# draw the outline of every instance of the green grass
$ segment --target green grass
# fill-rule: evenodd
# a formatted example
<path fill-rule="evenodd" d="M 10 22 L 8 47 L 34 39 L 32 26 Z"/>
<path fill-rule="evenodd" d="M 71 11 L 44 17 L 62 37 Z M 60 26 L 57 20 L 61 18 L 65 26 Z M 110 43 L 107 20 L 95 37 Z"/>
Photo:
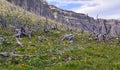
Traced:
<path fill-rule="evenodd" d="M 13 5 L 12 5 L 4 0 L 0 0 L 0 2 L 2 5 L 0 7 L 0 17 L 5 17 L 5 18 L 7 25 L 11 24 L 12 25 L 17 24 L 15 23 L 19 22 L 26 25 L 27 26 L 32 26 L 34 23 L 35 27 L 33 28 L 37 28 L 36 26 L 41 27 L 41 29 L 37 30 L 38 31 L 33 34 L 32 38 L 24 37 L 23 36 L 21 40 L 19 40 L 23 43 L 24 47 L 21 47 L 16 44 L 16 42 L 15 38 L 12 37 L 14 33 L 13 29 L 8 27 L 7 29 L 4 29 L 0 27 L 0 37 L 3 37 L 5 40 L 2 46 L 0 46 L 0 52 L 4 52 L 17 51 L 15 52 L 21 55 L 35 55 L 28 58 L 30 59 L 28 59 L 23 61 L 23 58 L 25 57 L 10 57 L 16 59 L 6 62 L 0 61 L 0 70 L 119 70 L 120 68 L 120 44 L 117 44 L 117 40 L 114 39 L 105 43 L 103 42 L 99 42 L 99 43 L 94 40 L 89 40 L 88 33 L 83 33 L 83 34 L 77 31 L 69 32 L 71 31 L 67 31 L 64 29 L 67 29 L 66 26 L 61 25 L 54 21 L 48 19 L 49 25 L 56 25 L 57 23 L 58 28 L 62 28 L 59 30 L 49 30 L 48 34 L 44 32 L 42 28 L 44 27 L 45 23 L 45 18 L 40 16 L 37 16 L 35 14 L 31 13 L 26 11 L 26 12 L 22 9 Z M 75 40 L 73 43 L 69 43 L 66 41 L 61 41 L 61 37 L 66 34 L 69 34 L 72 33 L 75 35 Z M 40 36 L 47 40 L 46 41 L 42 41 L 38 39 L 38 36 Z M 17 17 L 17 21 L 10 21 L 16 17 Z M 36 19 L 36 17 L 40 18 L 38 19 Z M 27 23 L 24 22 L 27 21 Z M 7 12 L 10 11 L 9 13 Z"/>
<path fill-rule="evenodd" d="M 6 40 L 4 45 L 2 47 L 1 45 L 0 51 L 3 52 L 13 50 L 20 54 L 25 54 L 36 55 L 33 57 L 29 57 L 31 58 L 25 61 L 22 61 L 22 58 L 17 57 L 15 58 L 19 58 L 16 60 L 18 64 L 17 65 L 14 61 L 10 61 L 6 63 L 2 62 L 1 63 L 1 69 L 5 70 L 9 69 L 13 70 L 17 69 L 18 70 L 34 70 L 32 69 L 38 70 L 42 70 L 40 69 L 47 70 L 74 70 L 72 69 L 79 70 L 116 70 L 120 69 L 119 64 L 120 66 L 120 45 L 115 41 L 111 42 L 113 43 L 108 42 L 106 43 L 102 42 L 98 43 L 96 41 L 92 40 L 90 42 L 87 37 L 89 36 L 75 34 L 76 41 L 70 44 L 65 41 L 60 42 L 59 38 L 60 39 L 62 35 L 66 34 L 66 31 L 64 31 L 52 30 L 47 33 L 45 33 L 42 31 L 41 31 L 35 35 L 31 37 L 33 38 L 23 37 L 21 41 L 22 42 L 24 46 L 22 49 L 21 47 L 16 45 L 15 40 L 15 39 L 11 37 L 6 35 L 5 37 L 9 38 Z M 38 40 L 37 36 L 41 36 L 40 35 L 44 36 L 47 40 L 42 42 Z M 35 46 L 30 46 L 30 44 L 34 45 Z M 6 32 L 5 30 L 1 32 Z"/>

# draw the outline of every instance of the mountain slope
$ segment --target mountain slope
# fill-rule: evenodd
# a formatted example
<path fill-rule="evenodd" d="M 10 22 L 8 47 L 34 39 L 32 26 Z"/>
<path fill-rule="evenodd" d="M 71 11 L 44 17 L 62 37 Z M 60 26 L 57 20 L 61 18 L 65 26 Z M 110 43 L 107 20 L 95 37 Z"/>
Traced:
<path fill-rule="evenodd" d="M 110 34 L 112 35 L 116 35 L 116 29 L 120 34 L 120 21 L 118 20 L 111 20 L 101 19 L 97 19 L 97 20 L 93 18 L 88 16 L 88 15 L 77 13 L 70 11 L 65 10 L 58 8 L 57 7 L 53 5 L 49 5 L 45 0 L 21 0 L 22 1 L 17 0 L 13 1 L 15 0 L 6 0 L 12 3 L 25 9 L 26 10 L 33 12 L 36 14 L 46 17 L 50 18 L 51 19 L 61 23 L 66 24 L 72 27 L 79 28 L 86 31 L 93 31 L 94 28 L 94 31 L 99 33 L 100 32 L 99 30 L 101 29 L 101 33 L 104 34 L 106 32 L 105 28 L 106 30 L 104 23 L 107 24 L 107 29 L 110 30 Z M 112 26 L 110 29 L 109 26 Z M 101 28 L 102 27 L 102 30 Z"/>
<path fill-rule="evenodd" d="M 106 43 L 107 42 L 100 41 L 99 43 L 94 40 L 89 39 L 89 35 L 86 33 L 78 32 L 69 30 L 69 28 L 66 32 L 67 27 L 66 26 L 49 19 L 47 19 L 36 14 L 32 12 L 29 12 L 25 10 L 18 6 L 9 3 L 5 0 L 0 0 L 0 48 L 0 70 L 75 70 L 102 70 L 114 70 L 112 69 L 119 70 L 120 68 L 120 58 L 120 46 L 117 42 L 116 39 L 112 39 Z M 15 31 L 16 27 L 18 30 L 20 26 L 24 27 L 29 30 L 31 28 L 36 30 L 30 38 L 24 35 L 17 38 L 12 37 L 16 33 Z M 71 38 L 71 33 L 72 35 L 73 33 L 72 38 L 64 40 L 64 37 L 68 36 L 69 34 Z M 44 32 L 44 27 L 45 29 L 47 24 L 49 29 L 49 31 L 48 32 Z M 58 30 L 53 28 L 57 26 Z M 20 43 L 24 46 L 19 45 Z M 22 0 L 17 0 L 20 1 L 24 1 Z M 48 23 L 45 22 L 48 21 Z M 36 1 L 38 0 L 33 0 Z"/>
<path fill-rule="evenodd" d="M 49 29 L 57 27 L 57 28 L 61 30 L 61 29 L 65 30 L 67 26 L 65 25 L 60 24 L 57 22 L 53 20 L 51 20 L 48 18 L 43 17 L 39 15 L 37 15 L 31 12 L 27 11 L 26 10 L 21 8 L 22 7 L 16 6 L 10 3 L 5 0 L 1 0 L 0 3 L 0 14 L 1 24 L 2 26 L 5 25 L 9 27 L 10 26 L 16 26 L 14 25 L 18 26 L 21 25 L 19 26 L 24 25 L 30 26 L 34 28 L 43 30 L 46 25 L 46 22 L 49 22 L 47 25 Z M 62 27 L 64 28 L 61 28 Z"/>

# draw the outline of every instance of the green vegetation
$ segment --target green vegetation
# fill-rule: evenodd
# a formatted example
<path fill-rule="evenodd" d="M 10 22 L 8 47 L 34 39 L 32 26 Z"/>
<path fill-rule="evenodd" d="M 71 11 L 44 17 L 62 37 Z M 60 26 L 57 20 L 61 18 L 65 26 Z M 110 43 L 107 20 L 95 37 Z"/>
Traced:
<path fill-rule="evenodd" d="M 33 69 L 37 70 L 41 69 L 46 70 L 74 70 L 72 69 L 81 70 L 85 70 L 83 69 L 90 70 L 116 70 L 120 69 L 119 67 L 120 63 L 120 46 L 113 41 L 112 43 L 108 42 L 109 43 L 100 42 L 102 43 L 97 43 L 96 41 L 92 40 L 91 41 L 87 38 L 85 38 L 89 36 L 79 35 L 75 34 L 75 42 L 71 43 L 66 42 L 68 41 L 64 41 L 60 42 L 59 39 L 62 37 L 60 36 L 66 34 L 66 32 L 64 31 L 51 30 L 50 32 L 46 33 L 45 33 L 42 31 L 39 32 L 41 33 L 33 36 L 29 39 L 28 37 L 23 37 L 21 41 L 24 45 L 24 47 L 17 46 L 16 43 L 15 39 L 10 36 L 12 35 L 3 35 L 9 40 L 5 40 L 4 45 L 0 47 L 0 51 L 3 52 L 9 51 L 13 51 L 13 50 L 20 54 L 34 55 L 36 56 L 32 56 L 28 59 L 24 61 L 23 62 L 23 57 L 15 57 L 16 59 L 16 61 L 2 62 L 0 64 L 2 68 L 1 69 L 7 69 L 16 70 L 14 69 L 21 70 L 28 70 Z M 42 41 L 38 40 L 37 35 L 44 36 L 47 40 L 48 41 Z M 4 31 L 1 31 L 4 33 L 5 29 Z"/>
<path fill-rule="evenodd" d="M 9 62 L 0 61 L 0 70 L 119 70 L 120 68 L 120 46 L 114 39 L 106 43 L 102 42 L 99 42 L 99 43 L 94 40 L 89 40 L 88 34 L 86 33 L 84 33 L 72 32 L 75 36 L 75 40 L 72 42 L 71 43 L 66 40 L 65 41 L 61 41 L 61 37 L 66 34 L 70 34 L 71 32 L 72 31 L 65 31 L 63 26 L 53 21 L 49 20 L 49 24 L 57 24 L 59 28 L 62 26 L 63 28 L 63 30 L 50 30 L 49 32 L 45 33 L 42 29 L 34 33 L 32 37 L 30 38 L 22 36 L 20 42 L 22 42 L 24 46 L 22 47 L 18 46 L 16 43 L 16 42 L 15 38 L 12 37 L 14 33 L 13 29 L 8 27 L 9 29 L 0 28 L 0 37 L 4 38 L 3 44 L 4 45 L 0 46 L 0 52 L 9 52 L 14 51 L 18 54 L 23 55 L 32 55 L 25 59 L 24 60 L 24 56 L 15 57 L 11 56 L 12 60 L 8 61 Z M 41 27 L 44 27 L 45 22 L 45 18 L 39 16 L 39 20 L 39 22 L 38 23 L 38 19 L 35 19 L 37 16 L 29 12 L 25 12 L 29 15 L 25 16 L 24 14 L 24 10 L 22 10 L 20 9 L 21 12 L 18 11 L 16 7 L 16 10 L 11 11 L 11 16 L 10 13 L 8 17 L 5 13 L 9 10 L 6 8 L 11 8 L 11 10 L 14 6 L 11 5 L 4 0 L 1 0 L 0 3 L 1 4 L 6 6 L 0 6 L 0 8 L 2 7 L 3 9 L 0 9 L 0 11 L 2 14 L 0 13 L 0 16 L 5 17 L 6 22 L 7 20 L 7 25 L 11 24 L 12 25 L 18 22 L 20 22 L 22 23 L 30 26 L 34 24 L 41 24 Z M 17 21 L 9 21 L 13 19 L 14 19 L 15 15 L 17 18 Z M 25 18 L 28 18 L 27 23 L 25 23 Z M 22 15 L 19 18 L 18 16 Z M 39 39 L 38 37 L 39 35 Z"/>
<path fill-rule="evenodd" d="M 41 16 L 36 15 L 21 8 L 17 6 L 15 6 L 12 4 L 11 4 L 4 0 L 0 0 L 0 20 L 1 18 L 5 20 L 6 25 L 9 26 L 13 25 L 20 24 L 27 26 L 31 26 L 34 27 L 35 26 L 36 30 L 38 28 L 39 29 L 43 29 L 46 24 L 46 18 Z M 52 20 L 47 19 L 49 20 L 48 21 L 49 23 L 47 24 L 55 27 L 57 24 L 57 26 L 60 30 L 62 26 L 62 30 L 66 30 L 64 29 L 68 26 L 64 25 L 64 26 L 60 24 L 59 23 Z"/>

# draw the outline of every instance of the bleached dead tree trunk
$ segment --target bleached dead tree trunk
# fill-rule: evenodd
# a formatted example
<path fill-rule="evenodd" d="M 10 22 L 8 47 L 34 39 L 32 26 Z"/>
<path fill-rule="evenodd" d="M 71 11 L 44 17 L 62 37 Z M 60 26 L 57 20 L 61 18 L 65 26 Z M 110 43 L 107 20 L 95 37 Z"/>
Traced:
<path fill-rule="evenodd" d="M 107 26 L 106 21 L 104 21 L 105 35 L 104 33 L 103 38 L 104 42 L 107 42 L 110 38 L 111 25 L 110 24 L 108 25 Z"/>
<path fill-rule="evenodd" d="M 16 44 L 20 46 L 21 47 L 23 47 L 23 44 L 18 40 L 20 39 L 16 38 Z"/>
<path fill-rule="evenodd" d="M 47 33 L 48 31 L 48 19 L 46 15 L 46 23 L 44 25 L 44 32 Z"/>

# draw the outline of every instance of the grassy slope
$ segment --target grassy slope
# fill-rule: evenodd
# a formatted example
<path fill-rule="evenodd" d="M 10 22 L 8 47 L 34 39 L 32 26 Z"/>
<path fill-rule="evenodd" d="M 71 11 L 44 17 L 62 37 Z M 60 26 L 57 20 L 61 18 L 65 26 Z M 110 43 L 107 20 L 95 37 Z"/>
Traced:
<path fill-rule="evenodd" d="M 37 34 L 31 37 L 33 38 L 23 37 L 21 41 L 23 43 L 24 47 L 22 48 L 16 45 L 16 42 L 14 38 L 12 38 L 12 35 L 15 33 L 11 31 L 13 30 L 0 29 L 0 36 L 8 38 L 4 41 L 4 45 L 2 46 L 0 46 L 0 52 L 10 51 L 14 51 L 13 50 L 20 54 L 26 54 L 35 55 L 35 57 L 29 57 L 31 58 L 23 62 L 22 59 L 24 57 L 15 57 L 19 59 L 17 61 L 13 61 L 5 62 L 0 61 L 0 70 L 86 70 L 116 70 L 120 69 L 120 49 L 120 45 L 116 44 L 117 42 L 113 40 L 112 42 L 104 43 L 102 42 L 98 43 L 93 40 L 88 40 L 88 36 L 87 34 L 75 33 L 74 32 L 76 41 L 74 43 L 70 43 L 70 44 L 65 41 L 60 42 L 60 40 L 61 36 L 67 33 L 71 33 L 63 30 L 51 30 L 47 33 L 45 33 L 41 30 L 40 30 L 34 34 Z M 0 12 L 4 12 L 0 15 L 4 15 L 2 16 L 6 17 L 7 24 L 11 24 L 17 22 L 17 21 L 8 21 L 9 20 L 13 18 L 14 16 L 18 16 L 22 15 L 22 17 L 18 17 L 17 20 L 24 23 L 26 17 L 24 12 L 21 8 L 20 10 L 21 12 L 18 11 L 17 8 L 11 12 L 11 16 L 8 17 L 6 14 L 3 14 L 9 10 L 6 8 L 12 8 L 15 6 L 12 6 L 8 3 L 3 0 L 0 1 L 3 1 L 2 5 L 4 5 L 5 6 L 0 6 L 0 8 L 3 7 L 1 8 L 5 7 L 4 9 L 0 9 Z M 27 13 L 30 17 L 28 21 L 29 22 L 32 24 L 37 22 L 37 20 L 35 19 L 37 16 L 28 12 Z M 43 36 L 48 40 L 42 42 L 38 40 L 38 36 Z M 40 23 L 44 24 L 45 22 L 45 18 L 41 17 L 39 17 Z M 52 21 L 49 20 L 49 23 L 53 24 L 57 24 Z M 35 46 L 30 46 L 33 45 Z M 17 62 L 18 64 L 15 63 Z"/>
<path fill-rule="evenodd" d="M 9 27 L 10 23 L 12 25 L 17 23 L 21 23 L 25 25 L 30 26 L 35 25 L 40 27 L 43 28 L 46 23 L 46 18 L 45 18 L 41 16 L 36 15 L 30 12 L 26 11 L 23 9 L 17 6 L 15 6 L 12 4 L 11 4 L 4 0 L 0 0 L 0 17 L 4 17 L 2 18 L 6 20 L 6 23 Z M 49 20 L 48 21 L 49 23 L 47 24 L 55 26 L 56 24 L 58 28 L 61 28 L 61 25 L 63 30 L 68 26 L 63 26 L 57 22 L 56 22 L 52 20 L 47 19 Z"/>

